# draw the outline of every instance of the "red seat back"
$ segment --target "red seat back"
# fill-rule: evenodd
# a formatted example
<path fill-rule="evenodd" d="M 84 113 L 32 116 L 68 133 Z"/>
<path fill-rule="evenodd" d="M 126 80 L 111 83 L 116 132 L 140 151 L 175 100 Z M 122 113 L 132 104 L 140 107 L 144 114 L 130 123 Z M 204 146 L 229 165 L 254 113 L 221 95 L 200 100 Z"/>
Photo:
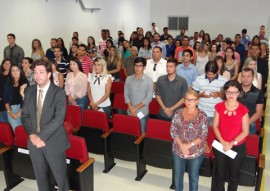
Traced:
<path fill-rule="evenodd" d="M 210 148 L 212 148 L 212 144 L 215 138 L 215 134 L 213 130 L 213 128 L 214 127 L 210 126 L 208 128 L 208 135 L 206 141 L 210 150 L 210 153 L 208 150 L 206 154 L 205 152 L 204 154 L 209 157 L 214 158 L 213 150 Z"/>
<path fill-rule="evenodd" d="M 6 146 L 11 146 L 13 143 L 14 142 L 13 135 L 11 128 L 9 124 L 4 122 L 0 122 L 0 143 L 2 143 Z"/>
<path fill-rule="evenodd" d="M 161 120 L 153 119 L 148 119 L 147 123 L 146 132 L 146 137 L 148 138 L 152 138 L 159 139 L 172 142 L 172 139 L 170 133 L 171 122 Z"/>
<path fill-rule="evenodd" d="M 158 103 L 156 99 L 152 99 L 152 100 L 149 105 L 149 113 L 152 114 L 157 115 L 158 114 L 160 109 L 160 105 Z"/>
<path fill-rule="evenodd" d="M 119 93 L 123 94 L 124 92 L 124 82 L 120 81 L 121 82 L 112 82 L 111 93 L 115 93 L 113 94 Z"/>
<path fill-rule="evenodd" d="M 73 133 L 73 129 L 74 127 L 72 123 L 70 122 L 64 122 L 64 127 L 68 135 L 71 135 Z"/>
<path fill-rule="evenodd" d="M 103 112 L 92 110 L 84 110 L 83 115 L 83 120 L 82 124 L 85 126 L 88 126 L 93 128 L 104 129 L 102 130 L 107 131 L 109 130 L 108 121 L 107 117 L 105 112 Z"/>
<path fill-rule="evenodd" d="M 125 103 L 124 94 L 122 93 L 116 93 L 114 96 L 113 108 L 125 110 L 129 109 L 128 108 L 127 104 Z"/>
<path fill-rule="evenodd" d="M 87 161 L 89 157 L 88 158 L 88 153 L 86 145 L 85 140 L 84 138 L 72 135 L 70 135 L 68 136 L 71 146 L 66 152 L 67 159 L 68 158 L 79 160 L 83 163 Z"/>
<path fill-rule="evenodd" d="M 15 128 L 14 137 L 15 137 L 14 140 L 15 140 L 14 145 L 19 147 L 26 148 L 27 148 L 27 143 L 28 137 L 27 133 L 24 128 L 23 126 L 18 126 Z"/>
<path fill-rule="evenodd" d="M 259 154 L 259 138 L 258 136 L 253 134 L 249 134 L 246 138 L 246 143 L 247 155 L 254 156 L 258 162 Z"/>
<path fill-rule="evenodd" d="M 134 135 L 138 137 L 141 136 L 141 131 L 139 118 L 137 117 L 125 115 L 117 114 L 114 115 L 113 126 L 113 132 L 117 132 L 127 134 Z"/>
<path fill-rule="evenodd" d="M 78 128 L 77 127 L 81 126 L 82 120 L 82 115 L 81 108 L 79 106 L 67 105 L 66 114 L 66 119 L 65 121 L 71 122 L 73 124 L 74 128 Z"/>
<path fill-rule="evenodd" d="M 126 80 L 126 76 L 124 72 L 124 71 L 123 67 L 120 71 L 120 77 L 123 82 Z"/>

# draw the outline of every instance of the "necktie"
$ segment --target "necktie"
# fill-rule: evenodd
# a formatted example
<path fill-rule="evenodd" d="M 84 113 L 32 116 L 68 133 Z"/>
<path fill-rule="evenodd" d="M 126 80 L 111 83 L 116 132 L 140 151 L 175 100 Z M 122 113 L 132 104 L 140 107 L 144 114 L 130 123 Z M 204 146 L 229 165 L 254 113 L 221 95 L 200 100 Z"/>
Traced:
<path fill-rule="evenodd" d="M 39 93 L 37 107 L 37 132 L 40 132 L 40 122 L 42 107 L 43 92 L 43 90 L 39 90 Z"/>

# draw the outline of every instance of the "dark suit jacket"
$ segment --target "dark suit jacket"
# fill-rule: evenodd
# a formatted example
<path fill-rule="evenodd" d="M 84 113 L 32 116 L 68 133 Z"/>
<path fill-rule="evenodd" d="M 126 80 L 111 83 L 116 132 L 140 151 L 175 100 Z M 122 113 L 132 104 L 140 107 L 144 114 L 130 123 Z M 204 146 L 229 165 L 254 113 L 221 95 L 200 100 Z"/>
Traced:
<path fill-rule="evenodd" d="M 36 134 L 44 141 L 46 145 L 43 149 L 45 149 L 49 152 L 60 152 L 64 151 L 69 148 L 70 144 L 65 130 L 63 125 L 64 123 L 66 112 L 66 98 L 64 90 L 55 85 L 51 83 L 46 94 L 43 105 L 41 114 L 40 125 L 40 132 L 37 133 L 37 118 L 36 114 L 37 104 L 37 85 L 29 86 L 25 91 L 25 98 L 23 107 L 22 112 L 22 123 L 28 135 Z M 27 143 L 30 144 L 30 139 Z"/>

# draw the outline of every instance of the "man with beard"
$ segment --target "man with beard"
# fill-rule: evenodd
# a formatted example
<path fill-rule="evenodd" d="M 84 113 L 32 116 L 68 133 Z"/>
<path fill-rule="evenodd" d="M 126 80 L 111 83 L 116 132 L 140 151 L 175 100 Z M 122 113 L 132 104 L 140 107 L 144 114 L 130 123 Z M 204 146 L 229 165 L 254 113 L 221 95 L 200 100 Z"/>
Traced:
<path fill-rule="evenodd" d="M 151 46 L 154 47 L 159 46 L 162 50 L 162 58 L 165 58 L 166 56 L 166 45 L 164 43 L 160 42 L 160 35 L 157 33 L 155 33 L 153 37 L 154 42 L 151 43 Z"/>

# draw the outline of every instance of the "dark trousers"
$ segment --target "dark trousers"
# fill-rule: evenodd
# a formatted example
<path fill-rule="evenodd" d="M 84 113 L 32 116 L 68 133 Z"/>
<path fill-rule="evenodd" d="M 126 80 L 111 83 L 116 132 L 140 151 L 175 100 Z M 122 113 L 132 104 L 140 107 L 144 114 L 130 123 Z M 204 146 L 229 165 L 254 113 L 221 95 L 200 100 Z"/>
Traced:
<path fill-rule="evenodd" d="M 33 143 L 28 143 L 28 147 L 30 152 L 30 155 L 32 162 L 36 178 L 39 191 L 50 191 L 54 190 L 54 186 L 51 180 L 51 171 L 53 175 L 58 187 L 59 191 L 68 191 L 69 189 L 68 181 L 67 177 L 67 173 L 66 156 L 65 151 L 58 153 L 54 152 L 50 152 L 43 148 L 35 148 L 37 147 L 31 144 Z"/>
<path fill-rule="evenodd" d="M 157 119 L 171 122 L 172 120 L 172 118 L 168 118 L 161 115 L 160 116 L 160 112 L 159 114 L 158 112 Z"/>
<path fill-rule="evenodd" d="M 231 149 L 236 152 L 237 152 L 235 159 L 232 159 L 226 155 L 213 148 L 214 153 L 215 157 L 215 165 L 214 184 L 213 183 L 214 188 L 213 191 L 223 191 L 225 190 L 224 185 L 225 184 L 226 172 L 228 175 L 228 186 L 227 191 L 237 191 L 238 185 L 238 181 L 239 171 L 244 159 L 246 155 L 246 144 L 244 143 L 238 146 L 235 146 Z"/>

